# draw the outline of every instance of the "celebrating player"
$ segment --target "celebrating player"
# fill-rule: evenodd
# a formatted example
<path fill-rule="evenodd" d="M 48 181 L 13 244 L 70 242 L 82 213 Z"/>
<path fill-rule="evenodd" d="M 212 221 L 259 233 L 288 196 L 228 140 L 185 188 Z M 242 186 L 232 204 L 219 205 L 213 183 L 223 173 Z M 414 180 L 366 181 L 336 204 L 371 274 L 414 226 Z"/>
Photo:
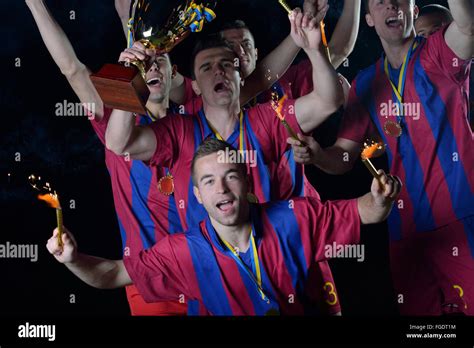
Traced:
<path fill-rule="evenodd" d="M 294 145 L 295 157 L 300 163 L 313 163 L 328 173 L 341 174 L 351 169 L 359 154 L 363 142 L 375 132 L 386 144 L 391 171 L 400 177 L 405 183 L 398 202 L 389 218 L 391 266 L 400 312 L 405 315 L 435 315 L 455 313 L 474 314 L 474 153 L 472 149 L 474 137 L 468 121 L 468 92 L 470 61 L 473 54 L 473 0 L 448 1 L 454 21 L 427 38 L 416 37 L 413 23 L 418 10 L 413 0 L 383 1 L 368 0 L 366 18 L 368 25 L 375 28 L 385 52 L 377 63 L 361 72 L 354 81 L 342 126 L 336 142 L 332 147 L 322 150 L 316 142 L 308 138 L 306 147 Z"/>
<path fill-rule="evenodd" d="M 454 21 L 450 11 L 445 7 L 440 5 L 434 4 L 423 6 L 420 10 L 418 16 L 415 21 L 415 29 L 417 35 L 422 36 L 426 38 L 433 34 L 437 31 Z"/>
<path fill-rule="evenodd" d="M 246 164 L 220 160 L 224 154 L 236 159 L 240 156 L 236 149 L 224 142 L 216 139 L 207 139 L 198 148 L 192 160 L 193 193 L 206 210 L 206 216 L 200 224 L 186 232 L 167 236 L 151 248 L 118 261 L 107 260 L 78 253 L 73 236 L 68 232 L 63 235 L 64 247 L 59 247 L 55 232 L 47 245 L 48 251 L 84 282 L 98 288 L 112 288 L 121 287 L 134 282 L 148 302 L 180 300 L 187 303 L 189 315 L 302 315 L 309 308 L 306 280 L 310 266 L 324 257 L 325 245 L 336 243 L 341 245 L 359 243 L 360 225 L 380 222 L 388 215 L 399 191 L 398 180 L 381 172 L 381 184 L 374 179 L 371 192 L 357 199 L 322 203 L 314 198 L 297 198 L 293 202 L 283 201 L 259 205 L 249 204 L 247 198 L 248 191 L 247 170 Z"/>

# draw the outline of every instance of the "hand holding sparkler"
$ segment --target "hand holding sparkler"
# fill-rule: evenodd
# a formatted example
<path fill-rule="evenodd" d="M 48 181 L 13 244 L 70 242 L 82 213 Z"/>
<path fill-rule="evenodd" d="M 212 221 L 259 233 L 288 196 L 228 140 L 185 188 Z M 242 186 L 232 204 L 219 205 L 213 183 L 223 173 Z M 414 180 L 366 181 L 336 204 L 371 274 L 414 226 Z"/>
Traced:
<path fill-rule="evenodd" d="M 287 143 L 291 145 L 293 150 L 294 159 L 296 163 L 306 165 L 310 164 L 314 164 L 314 160 L 321 148 L 317 141 L 311 136 L 305 136 L 298 134 L 299 141 L 292 138 L 287 138 Z"/>
<path fill-rule="evenodd" d="M 57 227 L 53 232 L 52 237 L 48 241 L 46 246 L 49 252 L 55 257 L 58 262 L 63 263 L 70 263 L 75 261 L 77 256 L 77 244 L 75 240 L 73 235 L 64 227 L 64 233 L 62 233 L 61 244 L 59 244 L 59 237 L 60 233 Z"/>
<path fill-rule="evenodd" d="M 398 177 L 387 174 L 382 170 L 377 170 L 377 176 L 379 177 L 373 179 L 371 187 L 371 193 L 375 204 L 379 206 L 384 206 L 389 204 L 394 201 L 400 192 L 402 185 L 401 181 Z"/>
<path fill-rule="evenodd" d="M 32 187 L 36 190 L 40 192 L 37 199 L 43 200 L 51 207 L 56 209 L 56 213 L 58 232 L 57 239 L 59 247 L 62 247 L 63 243 L 62 238 L 63 224 L 63 220 L 62 209 L 60 205 L 59 198 L 55 190 L 54 192 L 48 182 L 43 183 L 40 176 L 36 177 L 35 175 L 30 175 L 28 179 Z"/>

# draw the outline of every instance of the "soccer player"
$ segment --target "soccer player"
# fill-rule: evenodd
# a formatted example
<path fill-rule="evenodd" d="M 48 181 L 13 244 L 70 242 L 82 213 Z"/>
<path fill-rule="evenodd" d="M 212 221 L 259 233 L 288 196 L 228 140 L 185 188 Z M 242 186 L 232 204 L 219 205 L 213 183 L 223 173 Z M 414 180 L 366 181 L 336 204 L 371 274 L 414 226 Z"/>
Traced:
<path fill-rule="evenodd" d="M 343 10 L 328 44 L 331 55 L 331 62 L 334 68 L 338 68 L 353 50 L 359 29 L 361 0 L 345 0 Z M 275 196 L 279 199 L 284 200 L 296 197 L 312 197 L 319 198 L 319 194 L 307 179 L 304 173 L 304 167 L 294 161 L 291 147 L 284 155 L 278 164 L 272 165 L 270 169 L 279 180 L 272 185 L 278 192 Z M 312 67 L 310 61 L 306 59 L 301 62 L 289 68 L 284 75 L 279 78 L 270 89 L 258 95 L 247 107 L 260 103 L 271 102 L 272 97 L 278 100 L 284 96 L 293 99 L 306 95 L 313 89 L 312 78 Z M 257 66 L 258 52 L 253 34 L 243 21 L 238 20 L 224 24 L 220 32 L 223 37 L 232 47 L 240 59 L 242 75 L 245 79 L 254 72 Z M 317 290 L 322 292 L 321 296 L 322 300 L 321 310 L 326 311 L 330 314 L 341 314 L 341 309 L 332 273 L 327 261 L 321 261 L 314 275 L 319 277 Z M 326 4 L 313 1 L 305 1 L 303 8 L 304 12 L 316 15 L 318 8 L 322 8 Z M 290 51 L 294 57 L 298 53 L 299 47 L 291 43 L 286 45 L 285 50 Z M 347 91 L 351 87 L 345 78 L 341 76 L 341 82 Z M 272 60 L 282 60 L 278 56 L 276 50 L 270 54 Z M 270 71 L 267 75 L 271 76 L 276 73 Z"/>
<path fill-rule="evenodd" d="M 324 150 L 312 139 L 306 138 L 308 147 L 294 146 L 295 159 L 301 163 L 313 163 L 328 173 L 341 174 L 350 170 L 359 156 L 362 143 L 375 133 L 386 144 L 390 170 L 405 182 L 398 201 L 388 220 L 391 241 L 390 246 L 392 276 L 401 315 L 435 315 L 457 313 L 474 315 L 474 169 L 473 134 L 468 121 L 468 92 L 470 61 L 473 54 L 473 0 L 448 1 L 454 21 L 427 38 L 416 37 L 413 23 L 418 10 L 413 0 L 385 1 L 368 0 L 366 18 L 368 25 L 375 28 L 385 52 L 379 61 L 359 74 L 353 84 L 342 126 L 335 144 Z"/>
<path fill-rule="evenodd" d="M 109 150 L 105 150 L 105 161 L 111 180 L 113 197 L 123 244 L 123 255 L 137 255 L 142 249 L 150 247 L 167 234 L 183 230 L 178 217 L 174 197 L 161 194 L 156 183 L 169 172 L 163 167 L 150 168 L 141 162 L 118 156 Z M 82 103 L 95 106 L 95 112 L 92 116 L 91 123 L 99 139 L 105 144 L 105 133 L 109 116 L 112 110 L 105 108 L 90 79 L 90 71 L 77 57 L 71 44 L 63 31 L 51 15 L 43 0 L 27 0 L 26 2 L 32 13 L 47 49 Z M 155 56 L 149 63 L 147 78 L 150 95 L 147 105 L 151 115 L 136 116 L 137 124 L 149 124 L 156 118 L 165 117 L 167 113 L 169 92 L 173 79 L 174 72 L 168 55 Z M 177 302 L 150 304 L 145 303 L 134 286 L 130 285 L 126 289 L 127 297 L 132 315 L 185 315 L 187 310 L 186 306 Z M 128 14 L 126 1 L 116 1 L 117 11 L 122 19 Z"/>
<path fill-rule="evenodd" d="M 245 111 L 241 110 L 239 100 L 242 81 L 238 64 L 238 58 L 225 42 L 215 37 L 196 47 L 193 57 L 194 89 L 203 97 L 203 108 L 197 115 L 189 116 L 176 115 L 163 119 L 149 127 L 136 127 L 133 123 L 130 112 L 116 110 L 112 113 L 106 133 L 107 147 L 119 155 L 129 155 L 133 158 L 151 162 L 152 165 L 163 165 L 169 168 L 175 177 L 174 194 L 177 204 L 186 209 L 178 209 L 183 226 L 188 227 L 198 223 L 205 214 L 204 210 L 190 193 L 192 189 L 190 166 L 193 153 L 202 141 L 208 137 L 215 137 L 227 140 L 238 147 L 240 152 L 248 154 L 245 158 L 250 171 L 253 199 L 257 198 L 261 202 L 266 202 L 272 199 L 271 185 L 272 179 L 268 170 L 268 165 L 273 162 L 278 162 L 288 147 L 286 143 L 287 131 L 275 115 L 275 111 L 270 104 L 260 105 Z M 306 28 L 301 27 L 305 17 L 300 13 L 291 15 L 292 35 L 297 43 L 304 48 L 314 66 L 313 75 L 315 82 L 325 83 L 326 88 L 314 91 L 307 95 L 296 100 L 287 100 L 281 108 L 281 113 L 292 127 L 300 132 L 311 131 L 342 104 L 343 94 L 336 73 L 329 63 L 321 46 L 321 37 L 319 29 L 314 23 Z"/>
<path fill-rule="evenodd" d="M 454 21 L 450 11 L 446 7 L 436 4 L 432 4 L 424 6 L 420 10 L 418 16 L 415 20 L 415 30 L 417 35 L 422 36 L 426 38 L 433 34 L 437 31 Z"/>
<path fill-rule="evenodd" d="M 307 298 L 306 280 L 311 265 L 324 257 L 325 246 L 334 243 L 341 245 L 358 243 L 360 238 L 360 225 L 380 222 L 388 215 L 399 191 L 398 180 L 381 172 L 381 184 L 374 178 L 370 192 L 357 199 L 323 203 L 315 198 L 298 198 L 292 203 L 288 201 L 271 202 L 263 205 L 249 204 L 247 197 L 249 187 L 246 165 L 228 159 L 240 157 L 238 151 L 225 142 L 215 139 L 207 139 L 199 146 L 192 160 L 193 193 L 206 210 L 206 215 L 202 222 L 185 233 L 171 235 L 163 239 L 150 249 L 142 251 L 139 255 L 125 257 L 121 260 L 108 260 L 79 253 L 73 237 L 68 231 L 63 235 L 64 247 L 59 248 L 56 229 L 46 245 L 50 253 L 83 281 L 94 287 L 105 289 L 125 286 L 133 281 L 148 302 L 182 300 L 188 303 L 189 315 L 304 315 L 311 305 Z M 228 161 L 222 161 L 220 157 L 227 156 Z"/>

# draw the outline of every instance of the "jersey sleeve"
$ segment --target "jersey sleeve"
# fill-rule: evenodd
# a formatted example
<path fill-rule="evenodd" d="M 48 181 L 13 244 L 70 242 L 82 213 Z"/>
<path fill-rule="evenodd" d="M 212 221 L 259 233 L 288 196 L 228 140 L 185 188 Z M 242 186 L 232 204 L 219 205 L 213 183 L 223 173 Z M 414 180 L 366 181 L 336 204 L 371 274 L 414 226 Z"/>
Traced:
<path fill-rule="evenodd" d="M 326 246 L 335 243 L 339 245 L 354 244 L 358 244 L 360 240 L 360 218 L 358 208 L 357 199 L 321 202 L 320 200 L 313 198 L 308 198 L 295 201 L 295 211 L 299 216 L 300 221 L 306 221 L 300 226 L 300 230 L 308 235 L 308 240 L 311 244 L 312 256 L 315 261 L 321 261 L 326 259 L 325 252 Z"/>
<path fill-rule="evenodd" d="M 420 55 L 425 63 L 426 68 L 436 72 L 440 72 L 456 83 L 464 83 L 469 76 L 471 59 L 463 60 L 456 55 L 447 44 L 445 38 L 445 33 L 449 26 L 449 24 L 432 35 L 426 40 L 424 50 Z"/>
<path fill-rule="evenodd" d="M 273 162 L 280 162 L 280 160 L 284 154 L 290 147 L 286 140 L 291 136 L 278 117 L 270 102 L 263 104 L 259 104 L 249 110 L 249 116 L 253 131 L 255 132 L 262 148 L 266 150 L 269 155 L 269 160 Z M 296 118 L 295 107 L 295 100 L 291 99 L 286 99 L 282 107 L 281 114 L 285 120 L 295 133 L 305 134 L 301 129 Z"/>
<path fill-rule="evenodd" d="M 369 112 L 366 107 L 362 102 L 357 93 L 358 91 L 357 78 L 353 83 L 349 93 L 348 101 L 345 109 L 343 115 L 338 133 L 338 138 L 342 138 L 354 141 L 354 142 L 362 144 L 366 139 L 375 133 L 375 128 L 372 123 Z"/>
<path fill-rule="evenodd" d="M 174 235 L 166 237 L 149 249 L 143 250 L 136 256 L 132 256 L 124 257 L 124 264 L 133 282 L 147 303 L 151 302 L 170 301 L 179 299 L 183 295 L 187 298 L 191 297 L 189 293 L 185 274 L 186 270 L 183 269 L 183 264 L 179 259 L 179 250 L 186 247 L 184 238 L 179 235 Z"/>
<path fill-rule="evenodd" d="M 189 130 L 189 127 L 193 125 L 193 120 L 188 116 L 174 114 L 158 120 L 149 126 L 155 134 L 157 146 L 154 154 L 149 162 L 149 165 L 156 166 L 162 166 L 170 168 L 178 161 L 180 151 L 183 147 L 183 143 L 186 138 L 185 136 Z"/>

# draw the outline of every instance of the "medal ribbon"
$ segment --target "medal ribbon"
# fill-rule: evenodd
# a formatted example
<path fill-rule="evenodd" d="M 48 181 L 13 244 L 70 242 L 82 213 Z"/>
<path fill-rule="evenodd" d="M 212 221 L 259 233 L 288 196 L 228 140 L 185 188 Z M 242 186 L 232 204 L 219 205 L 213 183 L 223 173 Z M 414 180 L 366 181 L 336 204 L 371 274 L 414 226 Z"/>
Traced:
<path fill-rule="evenodd" d="M 393 91 L 397 99 L 397 103 L 399 104 L 399 110 L 401 114 L 403 108 L 402 104 L 403 102 L 403 98 L 406 80 L 407 68 L 408 63 L 410 60 L 413 52 L 418 45 L 418 41 L 415 40 L 406 55 L 403 62 L 399 76 L 398 86 L 395 86 L 391 79 L 389 69 L 387 56 L 385 56 L 384 63 L 384 69 Z M 399 124 L 401 121 L 401 116 L 399 113 L 398 117 Z"/>
<path fill-rule="evenodd" d="M 228 242 L 221 238 L 222 241 L 229 250 L 233 258 L 238 264 L 244 270 L 254 283 L 262 299 L 268 303 L 270 303 L 270 301 L 263 291 L 260 264 L 258 253 L 254 236 L 253 237 L 252 228 L 250 231 L 250 242 L 252 250 L 252 270 L 250 270 L 240 257 L 238 251 Z"/>
<path fill-rule="evenodd" d="M 241 110 L 239 118 L 239 153 L 241 154 L 245 153 L 243 152 L 244 148 L 244 138 L 243 119 L 243 113 Z M 216 131 L 212 125 L 208 122 L 208 124 L 211 129 L 215 135 L 218 140 L 225 141 L 221 135 Z"/>

